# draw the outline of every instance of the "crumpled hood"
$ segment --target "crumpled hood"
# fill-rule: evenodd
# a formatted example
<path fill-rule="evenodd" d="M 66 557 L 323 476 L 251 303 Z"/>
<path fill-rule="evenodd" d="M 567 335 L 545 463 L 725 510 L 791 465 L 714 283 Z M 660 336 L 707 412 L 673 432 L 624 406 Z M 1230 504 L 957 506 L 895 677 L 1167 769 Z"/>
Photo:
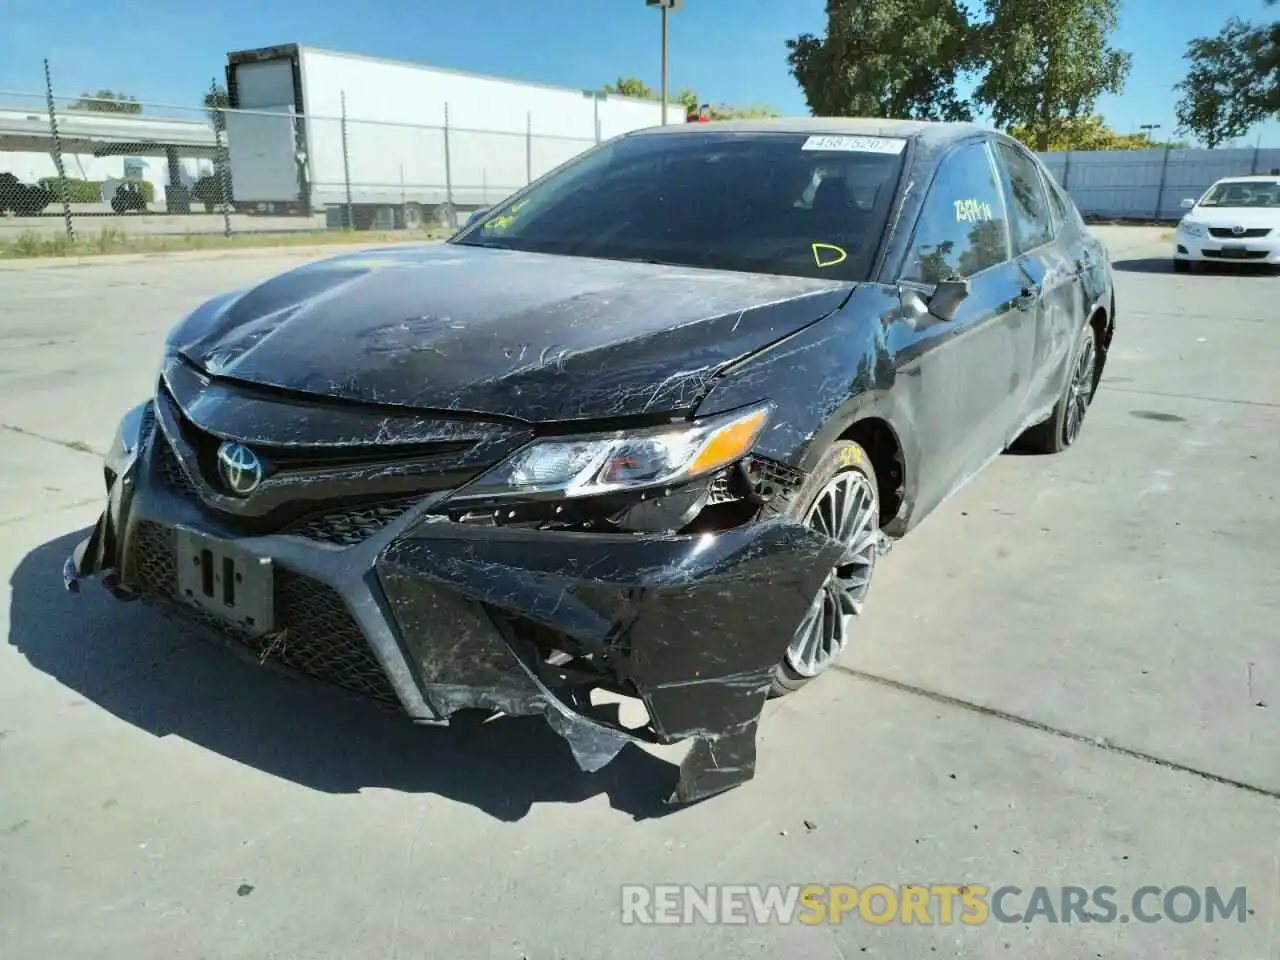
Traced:
<path fill-rule="evenodd" d="M 370 250 L 309 264 L 248 289 L 210 301 L 187 318 L 170 336 L 170 344 L 211 375 L 318 395 L 372 403 L 500 415 L 541 422 L 688 410 L 699 400 L 716 370 L 830 313 L 849 295 L 851 283 L 526 253 L 444 244 Z"/>

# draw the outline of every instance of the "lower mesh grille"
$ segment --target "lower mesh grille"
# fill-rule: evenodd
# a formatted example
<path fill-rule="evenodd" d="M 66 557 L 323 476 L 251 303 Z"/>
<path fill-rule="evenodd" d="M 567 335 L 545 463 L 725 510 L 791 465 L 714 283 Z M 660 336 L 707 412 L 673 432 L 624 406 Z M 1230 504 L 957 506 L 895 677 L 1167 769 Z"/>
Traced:
<path fill-rule="evenodd" d="M 375 503 L 356 505 L 331 511 L 305 518 L 287 527 L 283 532 L 320 542 L 346 546 L 358 544 L 397 520 L 410 508 L 422 499 L 422 494 L 414 495 Z"/>
<path fill-rule="evenodd" d="M 172 528 L 146 521 L 138 522 L 132 540 L 133 566 L 142 591 L 173 603 L 173 609 L 253 651 L 262 662 L 271 661 L 321 681 L 350 690 L 386 704 L 399 703 L 396 694 L 358 626 L 338 593 L 326 584 L 278 567 L 274 575 L 276 634 L 259 638 L 177 599 L 176 543 Z"/>

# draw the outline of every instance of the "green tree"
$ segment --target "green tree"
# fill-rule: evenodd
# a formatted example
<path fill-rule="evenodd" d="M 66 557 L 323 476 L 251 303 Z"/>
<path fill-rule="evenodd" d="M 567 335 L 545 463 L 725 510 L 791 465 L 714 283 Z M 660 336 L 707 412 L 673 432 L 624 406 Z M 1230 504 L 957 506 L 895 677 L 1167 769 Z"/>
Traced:
<path fill-rule="evenodd" d="M 1215 36 L 1196 38 L 1189 42 L 1184 57 L 1188 63 L 1188 74 L 1177 86 L 1182 95 L 1175 109 L 1180 131 L 1192 134 L 1212 149 L 1246 133 L 1256 123 L 1280 114 L 1280 21 L 1264 24 L 1251 24 L 1233 16 Z M 1273 6 L 1276 0 L 1267 0 L 1266 6 Z"/>
<path fill-rule="evenodd" d="M 1000 125 L 1017 125 L 1031 131 L 1036 150 L 1046 151 L 1064 122 L 1091 115 L 1097 99 L 1105 93 L 1121 93 L 1131 65 L 1131 56 L 1110 46 L 1108 41 L 1117 24 L 1118 0 L 985 0 L 987 20 L 977 33 L 987 60 L 986 72 L 974 93 L 975 99 L 989 107 L 994 121 Z"/>
<path fill-rule="evenodd" d="M 142 114 L 142 106 L 136 98 L 120 92 L 114 92 L 108 89 L 102 89 L 94 93 L 82 93 L 80 99 L 71 103 L 69 109 L 75 111 L 105 112 L 110 113 Z"/>
<path fill-rule="evenodd" d="M 218 111 L 227 109 L 231 106 L 228 92 L 218 84 L 212 89 L 203 95 L 203 106 L 212 123 L 218 124 Z"/>
<path fill-rule="evenodd" d="M 1122 134 L 1107 127 L 1104 117 L 1096 114 L 1083 117 L 1065 118 L 1056 124 L 1047 148 L 1049 152 L 1067 151 L 1138 150 L 1167 146 L 1177 149 L 1189 146 L 1184 140 L 1167 142 L 1153 140 L 1145 133 Z M 1038 149 L 1036 134 L 1027 127 L 1015 124 L 1008 129 L 1008 133 L 1032 149 Z"/>
<path fill-rule="evenodd" d="M 635 77 L 619 77 L 615 84 L 607 84 L 602 88 L 602 92 L 641 99 L 652 100 L 660 99 L 659 94 L 654 92 L 650 87 Z"/>
<path fill-rule="evenodd" d="M 744 107 L 736 107 L 723 104 L 709 105 L 709 112 L 711 120 L 721 120 L 743 118 L 753 118 L 777 116 L 777 112 L 765 105 L 755 105 Z M 660 100 L 660 92 L 655 91 L 642 81 L 634 77 L 620 78 L 614 83 L 605 85 L 601 92 L 608 94 L 614 94 L 656 101 Z M 683 106 L 689 116 L 696 113 L 702 104 L 694 90 L 685 88 L 670 96 L 670 104 Z"/>
<path fill-rule="evenodd" d="M 956 91 L 957 79 L 975 63 L 970 13 L 960 0 L 827 0 L 827 32 L 821 38 L 808 33 L 786 41 L 790 70 L 804 92 L 810 112 L 819 116 L 853 116 L 939 120 L 971 120 L 972 108 Z"/>

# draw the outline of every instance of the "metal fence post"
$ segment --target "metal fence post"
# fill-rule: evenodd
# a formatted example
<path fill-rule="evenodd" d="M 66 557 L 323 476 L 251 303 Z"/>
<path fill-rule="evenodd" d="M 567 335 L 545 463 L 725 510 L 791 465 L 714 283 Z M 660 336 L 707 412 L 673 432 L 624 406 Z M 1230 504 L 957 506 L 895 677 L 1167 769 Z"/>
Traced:
<path fill-rule="evenodd" d="M 447 101 L 444 105 L 444 141 L 446 188 L 446 199 L 448 222 L 450 228 L 456 227 L 456 217 L 454 211 L 450 140 L 449 125 L 449 109 Z"/>
<path fill-rule="evenodd" d="M 350 174 L 347 117 L 345 95 L 345 91 L 340 91 L 341 115 L 341 139 L 344 175 L 345 193 L 345 228 L 354 230 L 354 223 L 352 205 L 352 195 Z"/>
<path fill-rule="evenodd" d="M 532 183 L 532 126 L 531 111 L 528 111 L 526 121 L 526 184 Z"/>
<path fill-rule="evenodd" d="M 1068 150 L 1065 154 L 1064 161 L 1064 167 L 1062 181 L 1061 185 L 1064 191 L 1069 194 L 1069 177 L 1071 166 L 1072 151 Z"/>
<path fill-rule="evenodd" d="M 1160 177 L 1154 220 L 1160 220 L 1162 210 L 1166 184 L 1169 158 L 1171 148 L 1171 144 L 1166 144 L 1163 154 Z"/>
<path fill-rule="evenodd" d="M 601 131 L 599 114 L 600 96 L 596 91 L 593 95 L 594 119 L 594 139 L 597 146 L 601 141 Z"/>
<path fill-rule="evenodd" d="M 50 131 L 54 148 L 53 157 L 58 177 L 60 201 L 63 209 L 65 228 L 68 239 L 74 241 L 75 238 L 64 165 L 62 155 L 62 145 L 58 129 L 49 62 L 46 57 L 43 62 L 46 85 L 46 91 Z"/>
<path fill-rule="evenodd" d="M 218 100 L 218 87 L 216 77 L 211 83 L 211 98 L 215 135 L 214 176 L 217 187 L 217 196 L 222 208 L 224 237 L 231 237 L 230 209 L 231 199 L 229 159 L 225 136 L 225 116 Z"/>

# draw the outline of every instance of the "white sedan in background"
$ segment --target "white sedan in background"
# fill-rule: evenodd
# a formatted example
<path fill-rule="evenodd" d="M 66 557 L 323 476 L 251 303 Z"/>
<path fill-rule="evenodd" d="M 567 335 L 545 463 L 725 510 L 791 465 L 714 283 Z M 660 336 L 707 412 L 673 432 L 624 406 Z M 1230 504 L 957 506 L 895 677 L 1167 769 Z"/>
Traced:
<path fill-rule="evenodd" d="M 1181 204 L 1188 211 L 1177 226 L 1174 265 L 1175 272 L 1188 272 L 1198 263 L 1246 263 L 1280 265 L 1280 175 L 1224 178 L 1215 183 L 1199 200 L 1186 199 Z"/>

